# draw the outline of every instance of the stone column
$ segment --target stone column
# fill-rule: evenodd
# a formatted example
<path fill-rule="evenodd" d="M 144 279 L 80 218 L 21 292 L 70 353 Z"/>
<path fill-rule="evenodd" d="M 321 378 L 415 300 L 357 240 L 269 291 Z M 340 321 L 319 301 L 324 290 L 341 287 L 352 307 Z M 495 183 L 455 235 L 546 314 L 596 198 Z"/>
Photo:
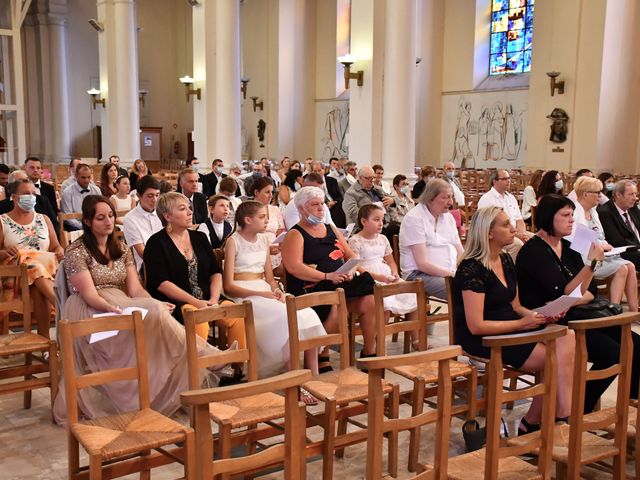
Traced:
<path fill-rule="evenodd" d="M 210 168 L 212 160 L 219 157 L 227 164 L 241 161 L 241 132 L 240 53 L 239 0 L 201 0 L 200 5 L 193 7 L 193 68 L 194 88 L 201 88 L 201 100 L 192 95 L 189 100 L 194 106 L 194 147 L 195 155 L 203 166 Z"/>
<path fill-rule="evenodd" d="M 52 125 L 52 160 L 57 163 L 68 163 L 71 155 L 71 138 L 69 121 L 69 100 L 66 41 L 66 21 L 65 17 L 49 15 L 49 46 L 51 74 L 50 78 Z"/>
<path fill-rule="evenodd" d="M 122 165 L 131 165 L 140 155 L 140 135 L 138 90 L 137 31 L 134 0 L 97 0 L 98 20 L 104 27 L 104 31 L 99 33 L 100 79 L 101 98 L 106 98 L 106 109 L 98 104 L 97 108 L 101 109 L 102 127 L 102 157 L 104 161 L 113 153 L 120 156 Z"/>

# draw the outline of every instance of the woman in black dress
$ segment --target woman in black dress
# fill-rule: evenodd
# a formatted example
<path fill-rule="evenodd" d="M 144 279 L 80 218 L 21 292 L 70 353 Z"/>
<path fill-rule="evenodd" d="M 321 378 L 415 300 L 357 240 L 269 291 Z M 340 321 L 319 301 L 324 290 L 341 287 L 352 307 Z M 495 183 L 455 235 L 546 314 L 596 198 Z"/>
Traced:
<path fill-rule="evenodd" d="M 551 194 L 540 199 L 534 220 L 539 232 L 522 247 L 517 258 L 518 285 L 521 295 L 522 304 L 529 308 L 536 308 L 565 294 L 569 294 L 580 284 L 583 297 L 577 305 L 587 304 L 593 301 L 597 292 L 592 280 L 597 263 L 604 258 L 604 253 L 599 243 L 594 243 L 589 253 L 590 265 L 585 265 L 582 256 L 577 252 L 570 249 L 570 242 L 563 238 L 572 232 L 574 203 L 564 196 Z M 589 363 L 593 363 L 592 370 L 605 369 L 619 362 L 621 329 L 617 327 L 587 330 L 586 338 Z M 611 383 L 615 377 L 587 382 L 585 396 L 585 414 L 593 411 L 598 400 Z M 634 348 L 631 383 L 631 398 L 637 398 L 640 382 L 640 336 L 632 332 Z M 589 315 L 571 308 L 567 313 L 563 321 L 585 319 Z"/>
<path fill-rule="evenodd" d="M 507 214 L 499 207 L 490 207 L 477 210 L 473 217 L 464 252 L 453 281 L 453 300 L 456 307 L 454 322 L 455 339 L 467 353 L 486 358 L 490 357 L 490 350 L 482 345 L 482 336 L 509 334 L 543 328 L 546 324 L 555 322 L 558 318 L 547 318 L 522 306 L 518 298 L 516 270 L 510 256 L 502 252 L 502 248 L 513 242 L 515 231 Z M 557 340 L 558 372 L 558 398 L 557 415 L 562 418 L 569 415 L 571 403 L 572 372 L 575 343 L 573 332 L 569 331 L 567 335 Z M 504 363 L 529 372 L 541 371 L 544 366 L 545 344 L 534 344 L 503 347 L 502 352 Z M 530 409 L 522 420 L 519 431 L 523 433 L 538 430 L 542 411 L 542 399 L 539 395 L 533 399 Z"/>

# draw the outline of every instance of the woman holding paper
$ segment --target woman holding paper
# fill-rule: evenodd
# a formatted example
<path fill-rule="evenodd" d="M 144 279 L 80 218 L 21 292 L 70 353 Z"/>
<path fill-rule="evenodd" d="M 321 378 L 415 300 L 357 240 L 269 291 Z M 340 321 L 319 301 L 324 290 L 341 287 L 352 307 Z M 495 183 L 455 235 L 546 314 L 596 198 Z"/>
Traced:
<path fill-rule="evenodd" d="M 98 313 L 110 312 L 119 315 L 125 307 L 138 307 L 147 310 L 144 320 L 145 345 L 148 353 L 149 393 L 151 408 L 167 415 L 174 413 L 180 406 L 180 393 L 188 389 L 186 353 L 186 340 L 184 328 L 171 316 L 172 305 L 154 300 L 141 285 L 131 251 L 114 234 L 116 211 L 105 197 L 90 194 L 84 200 L 82 206 L 83 235 L 67 248 L 63 263 L 70 295 L 64 302 L 62 318 L 72 321 L 82 321 Z M 131 348 L 134 340 L 132 332 L 122 332 L 115 336 L 91 344 L 89 337 L 77 338 L 73 347 L 78 370 L 87 373 L 113 368 L 123 368 L 135 365 L 135 349 Z M 138 409 L 138 387 L 136 381 L 106 387 L 81 389 L 78 393 L 78 402 L 82 415 L 91 418 Z M 66 420 L 65 389 L 61 387 L 55 401 L 53 414 L 58 423 Z M 222 375 L 233 376 L 233 370 L 228 367 L 208 372 L 207 381 L 216 385 Z M 198 351 L 208 354 L 217 349 L 198 338 Z"/>
<path fill-rule="evenodd" d="M 295 295 L 320 291 L 331 291 L 341 287 L 345 290 L 349 311 L 359 315 L 359 323 L 363 330 L 364 346 L 360 357 L 374 356 L 376 336 L 373 293 L 374 281 L 370 274 L 355 272 L 357 265 L 345 272 L 337 271 L 348 261 L 357 257 L 349 246 L 340 232 L 331 225 L 323 223 L 324 215 L 324 191 L 318 187 L 308 186 L 302 188 L 293 199 L 300 215 L 300 221 L 289 230 L 282 245 L 283 263 L 287 272 L 287 291 Z M 327 332 L 333 333 L 338 331 L 336 308 L 322 307 L 314 308 L 320 317 Z M 328 349 L 320 356 L 320 372 L 330 370 Z"/>
<path fill-rule="evenodd" d="M 565 237 L 569 242 L 573 241 L 578 225 L 582 225 L 596 234 L 598 241 L 605 252 L 612 250 L 612 246 L 606 241 L 603 228 L 596 209 L 599 204 L 599 200 L 601 196 L 602 182 L 596 178 L 583 176 L 578 178 L 574 184 L 574 189 L 577 199 L 573 216 L 574 220 L 571 234 Z M 630 312 L 638 312 L 638 285 L 635 266 L 632 262 L 617 256 L 605 256 L 604 260 L 595 267 L 594 278 L 599 280 L 611 277 L 610 294 L 610 300 L 615 303 L 621 303 L 623 294 L 625 292 Z M 585 255 L 582 260 L 586 260 Z"/>
<path fill-rule="evenodd" d="M 482 336 L 509 334 L 543 328 L 546 324 L 555 322 L 558 317 L 548 318 L 522 306 L 518 297 L 517 276 L 512 258 L 501 250 L 513 242 L 516 229 L 511 225 L 509 217 L 501 207 L 489 207 L 480 209 L 474 214 L 464 251 L 453 281 L 453 301 L 456 307 L 454 322 L 455 339 L 467 353 L 485 358 L 490 357 L 490 349 L 482 345 Z M 557 340 L 558 369 L 558 395 L 557 416 L 563 418 L 570 414 L 575 341 L 573 332 L 569 331 L 567 335 Z M 539 343 L 506 347 L 502 349 L 503 360 L 509 365 L 530 372 L 543 371 L 545 355 L 545 344 Z M 521 421 L 519 433 L 527 433 L 538 430 L 542 411 L 542 397 L 538 396 L 533 399 L 530 409 Z"/>
<path fill-rule="evenodd" d="M 563 321 L 591 318 L 588 311 L 581 310 L 581 305 L 593 304 L 597 290 L 592 281 L 594 272 L 599 262 L 604 259 L 604 251 L 599 242 L 594 242 L 590 247 L 586 265 L 580 254 L 570 248 L 570 242 L 563 237 L 571 234 L 574 222 L 574 203 L 569 199 L 561 195 L 549 194 L 540 199 L 534 220 L 539 232 L 522 247 L 516 261 L 520 299 L 523 306 L 534 309 L 554 300 L 563 295 L 569 295 L 579 286 L 582 296 L 575 306 L 568 310 Z M 605 369 L 618 362 L 620 347 L 620 328 L 608 328 L 587 331 L 587 338 L 588 361 L 593 363 L 592 370 L 600 370 Z M 615 377 L 586 382 L 585 413 L 591 412 L 602 394 Z M 640 336 L 633 333 L 634 350 L 631 387 L 631 398 L 637 398 L 640 378 Z"/>

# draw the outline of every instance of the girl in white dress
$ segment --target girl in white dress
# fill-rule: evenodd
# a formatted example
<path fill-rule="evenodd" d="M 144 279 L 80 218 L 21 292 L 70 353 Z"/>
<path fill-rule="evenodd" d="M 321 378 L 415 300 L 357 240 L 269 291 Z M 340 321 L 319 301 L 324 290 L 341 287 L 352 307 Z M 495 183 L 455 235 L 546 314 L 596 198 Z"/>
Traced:
<path fill-rule="evenodd" d="M 109 199 L 110 203 L 114 206 L 116 212 L 128 212 L 136 206 L 136 201 L 130 194 L 130 181 L 128 177 L 123 175 L 118 177 L 115 181 L 115 185 L 118 193 L 112 195 Z M 116 224 L 122 224 L 122 216 L 116 219 Z"/>
<path fill-rule="evenodd" d="M 349 238 L 348 243 L 352 250 L 359 258 L 369 260 L 359 265 L 358 270 L 369 273 L 378 283 L 384 284 L 402 281 L 399 276 L 397 266 L 393 258 L 391 247 L 387 238 L 381 234 L 384 220 L 384 210 L 374 203 L 362 206 L 358 212 L 357 223 L 360 231 Z M 384 307 L 387 314 L 391 313 L 395 315 L 406 315 L 408 320 L 413 320 L 417 314 L 417 300 L 414 294 L 400 294 L 384 298 Z M 412 331 L 413 345 L 417 350 L 417 337 Z"/>
<path fill-rule="evenodd" d="M 235 301 L 250 300 L 253 305 L 258 353 L 258 363 L 259 377 L 263 378 L 280 373 L 285 369 L 289 360 L 288 327 L 286 307 L 284 303 L 285 296 L 274 279 L 269 252 L 269 243 L 264 233 L 269 219 L 266 206 L 257 201 L 245 201 L 238 207 L 235 218 L 236 230 L 227 240 L 225 246 L 225 260 L 223 276 L 224 293 Z M 298 324 L 300 339 L 324 335 L 325 331 L 315 311 L 309 308 L 300 311 L 298 315 Z M 305 366 L 318 375 L 317 348 L 305 352 Z"/>

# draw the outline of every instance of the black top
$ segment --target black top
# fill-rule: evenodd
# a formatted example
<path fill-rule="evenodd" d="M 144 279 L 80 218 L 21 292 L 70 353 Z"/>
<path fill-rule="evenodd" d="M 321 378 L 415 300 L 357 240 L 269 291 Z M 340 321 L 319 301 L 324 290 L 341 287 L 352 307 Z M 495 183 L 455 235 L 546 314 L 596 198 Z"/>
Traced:
<path fill-rule="evenodd" d="M 565 287 L 584 266 L 582 256 L 577 252 L 570 249 L 570 242 L 564 239 L 561 240 L 562 248 L 562 254 L 560 260 L 549 245 L 537 235 L 523 245 L 518 254 L 516 262 L 518 278 L 519 296 L 521 304 L 528 309 L 534 309 L 558 298 L 564 294 Z M 597 290 L 593 281 L 588 288 L 595 295 Z"/>
<path fill-rule="evenodd" d="M 426 185 L 425 180 L 421 179 L 414 184 L 412 191 L 412 197 L 414 200 L 420 197 Z"/>
<path fill-rule="evenodd" d="M 466 320 L 462 295 L 463 290 L 472 291 L 478 293 L 485 294 L 483 318 L 487 320 L 515 320 L 521 317 L 514 309 L 511 302 L 515 299 L 517 291 L 517 276 L 516 269 L 510 256 L 504 253 L 500 255 L 506 282 L 506 286 L 502 283 L 493 271 L 488 269 L 475 259 L 466 259 L 461 262 L 457 269 L 453 282 L 453 300 L 455 308 L 454 326 L 455 342 L 461 345 L 467 353 L 487 358 L 490 354 L 490 350 L 482 345 L 482 336 L 472 334 L 469 329 Z"/>
<path fill-rule="evenodd" d="M 142 177 L 140 176 L 136 173 L 132 171 L 129 175 L 130 185 L 130 189 L 133 190 L 137 190 L 138 186 L 138 183 Z M 147 175 L 152 175 L 152 173 L 150 169 L 148 169 L 148 171 Z"/>
<path fill-rule="evenodd" d="M 339 251 L 336 234 L 331 226 L 326 225 L 326 235 L 322 238 L 318 238 L 314 237 L 298 224 L 291 228 L 300 232 L 303 238 L 303 263 L 307 265 L 316 265 L 317 270 L 324 273 L 330 273 L 336 271 L 343 263 L 342 257 L 336 258 L 338 254 L 330 255 L 334 252 Z M 287 291 L 295 295 L 300 295 L 305 293 L 304 288 L 306 282 L 295 277 L 287 272 Z"/>
<path fill-rule="evenodd" d="M 40 183 L 40 195 L 46 198 L 57 215 L 59 210 L 57 206 L 56 194 L 54 186 L 48 183 L 41 180 Z"/>
<path fill-rule="evenodd" d="M 146 288 L 153 298 L 175 304 L 174 317 L 182 322 L 181 308 L 184 304 L 168 297 L 159 292 L 158 288 L 161 283 L 168 280 L 183 290 L 193 295 L 189 280 L 189 272 L 187 260 L 170 238 L 165 229 L 163 229 L 149 237 L 144 250 L 144 264 L 146 268 Z M 215 274 L 221 273 L 210 245 L 204 233 L 189 230 L 189 235 L 194 254 L 197 260 L 197 283 L 202 291 L 203 299 L 210 299 L 210 278 Z"/>
<path fill-rule="evenodd" d="M 224 244 L 226 239 L 231 235 L 233 229 L 230 223 L 226 221 L 223 222 L 223 233 L 222 238 L 218 238 L 217 234 L 212 221 L 209 216 L 204 222 L 209 230 L 209 238 L 211 245 L 213 249 L 221 248 Z"/>

